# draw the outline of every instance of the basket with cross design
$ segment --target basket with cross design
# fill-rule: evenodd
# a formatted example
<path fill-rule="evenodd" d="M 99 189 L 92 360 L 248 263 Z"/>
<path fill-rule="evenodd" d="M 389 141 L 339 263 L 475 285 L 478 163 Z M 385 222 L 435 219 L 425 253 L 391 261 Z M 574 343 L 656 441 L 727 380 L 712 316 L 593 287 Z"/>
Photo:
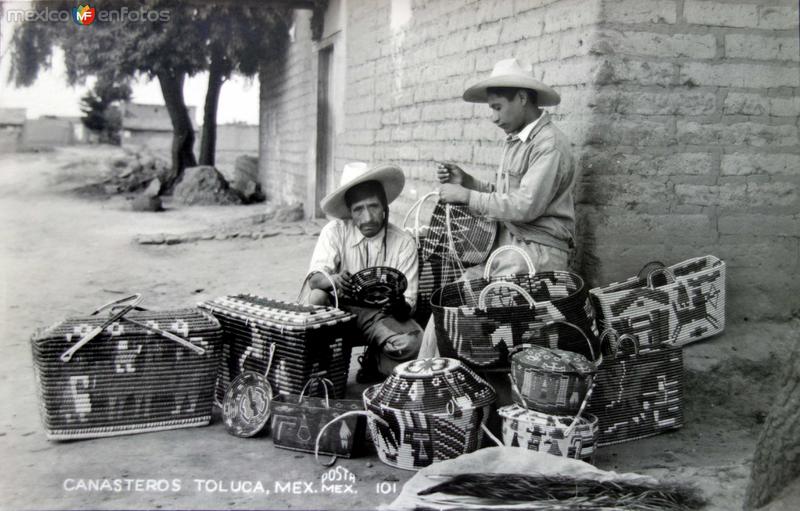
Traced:
<path fill-rule="evenodd" d="M 210 423 L 214 397 L 214 384 L 221 353 L 221 327 L 214 317 L 198 309 L 190 308 L 165 311 L 151 311 L 137 307 L 142 297 L 135 295 L 103 306 L 90 315 L 68 318 L 36 333 L 31 342 L 42 422 L 48 439 L 55 440 L 83 439 L 206 425 Z M 100 315 L 103 310 L 110 310 L 109 315 Z"/>

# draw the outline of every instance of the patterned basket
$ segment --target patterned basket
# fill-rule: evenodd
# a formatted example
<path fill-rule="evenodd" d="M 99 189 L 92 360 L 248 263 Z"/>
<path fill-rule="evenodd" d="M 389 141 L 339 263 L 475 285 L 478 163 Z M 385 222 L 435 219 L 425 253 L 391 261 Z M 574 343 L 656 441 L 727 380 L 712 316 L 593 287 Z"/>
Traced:
<path fill-rule="evenodd" d="M 404 300 L 404 294 L 408 284 L 405 275 L 395 268 L 383 266 L 376 266 L 363 269 L 352 276 L 353 294 L 357 303 L 369 306 L 379 306 L 387 303 L 396 303 Z"/>
<path fill-rule="evenodd" d="M 335 398 L 344 395 L 349 368 L 351 347 L 348 340 L 353 334 L 355 315 L 331 307 L 309 306 L 269 299 L 253 295 L 244 294 L 224 297 L 198 305 L 213 314 L 222 326 L 226 340 L 223 350 L 222 362 L 217 385 L 217 400 L 221 401 L 230 382 L 243 370 L 252 370 L 263 374 L 268 366 L 270 344 L 275 343 L 274 363 L 267 378 L 275 393 L 299 394 L 307 381 L 313 376 L 323 376 L 333 381 Z"/>
<path fill-rule="evenodd" d="M 519 394 L 513 394 L 514 399 L 521 405 L 542 412 L 559 415 L 573 415 L 579 412 L 582 403 L 591 387 L 597 369 L 594 363 L 578 353 L 535 346 L 521 346 L 511 349 L 511 376 L 515 385 L 519 390 Z M 586 341 L 591 352 L 591 343 L 587 336 Z"/>
<path fill-rule="evenodd" d="M 367 388 L 362 396 L 369 416 L 368 423 L 380 460 L 391 466 L 408 470 L 414 470 L 473 451 L 480 447 L 484 425 L 496 396 L 492 387 L 459 361 L 445 358 L 432 358 L 410 361 L 399 365 L 394 369 L 392 381 Z"/>
<path fill-rule="evenodd" d="M 598 418 L 591 414 L 585 414 L 576 420 L 573 416 L 552 415 L 527 409 L 515 404 L 499 408 L 497 413 L 503 418 L 502 432 L 503 442 L 506 446 L 521 447 L 554 455 L 578 459 L 589 463 L 593 463 L 599 436 Z"/>
<path fill-rule="evenodd" d="M 667 343 L 682 345 L 709 337 L 722 331 L 725 325 L 725 263 L 714 256 L 708 255 L 687 260 L 671 266 L 651 269 L 646 274 L 590 291 L 597 313 L 598 326 L 601 330 L 612 329 L 622 335 L 626 334 L 635 335 L 642 348 Z"/>
<path fill-rule="evenodd" d="M 588 335 L 596 352 L 598 347 L 592 327 L 593 315 L 587 289 L 582 278 L 574 273 L 562 271 L 536 273 L 528 255 L 517 246 L 505 246 L 496 250 L 487 261 L 484 278 L 448 284 L 435 291 L 431 299 L 440 353 L 444 356 L 456 357 L 480 368 L 509 368 L 508 352 L 512 347 L 523 344 L 534 344 L 576 352 L 592 358 L 592 353 L 583 337 Z M 529 267 L 529 273 L 489 278 L 491 264 L 496 256 L 504 250 L 514 250 L 524 257 Z M 578 326 L 581 333 L 568 326 L 559 324 L 545 330 L 543 325 L 553 321 L 565 321 Z"/>
<path fill-rule="evenodd" d="M 681 347 L 667 344 L 641 350 L 637 338 L 629 334 L 619 335 L 612 330 L 607 330 L 600 336 L 604 343 L 608 341 L 612 353 L 604 355 L 603 363 L 599 365 L 594 390 L 588 402 L 587 410 L 598 416 L 600 431 L 599 446 L 609 445 L 648 437 L 682 427 L 684 422 L 682 401 L 684 376 L 682 351 Z M 632 351 L 625 351 L 629 344 Z"/>
<path fill-rule="evenodd" d="M 417 300 L 416 307 L 413 318 L 417 323 L 424 327 L 430 318 L 431 314 L 431 297 L 435 290 L 460 278 L 464 270 L 452 260 L 434 258 L 426 261 L 420 259 L 419 268 L 419 279 Z"/>
<path fill-rule="evenodd" d="M 33 358 L 42 421 L 48 440 L 63 440 L 93 438 L 206 425 L 210 422 L 213 403 L 214 381 L 221 354 L 221 331 L 219 323 L 211 316 L 193 308 L 164 311 L 148 311 L 137 307 L 142 297 L 135 295 L 103 306 L 91 315 L 69 318 L 35 334 L 32 339 Z M 97 314 L 111 308 L 111 316 L 105 318 Z"/>

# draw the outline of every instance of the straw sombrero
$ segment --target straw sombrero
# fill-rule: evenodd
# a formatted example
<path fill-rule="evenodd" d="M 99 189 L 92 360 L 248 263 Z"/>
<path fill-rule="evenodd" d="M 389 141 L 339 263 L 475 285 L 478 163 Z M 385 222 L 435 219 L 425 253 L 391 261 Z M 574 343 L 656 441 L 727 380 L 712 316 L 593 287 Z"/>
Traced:
<path fill-rule="evenodd" d="M 391 165 L 380 165 L 370 168 L 364 162 L 354 162 L 345 164 L 339 187 L 321 200 L 320 208 L 327 214 L 336 218 L 343 219 L 350 218 L 350 212 L 345 201 L 345 195 L 348 190 L 359 184 L 369 181 L 379 181 L 384 189 L 388 204 L 394 201 L 402 191 L 405 181 L 404 173 L 399 167 Z"/>
<path fill-rule="evenodd" d="M 470 102 L 487 102 L 487 89 L 493 87 L 506 87 L 530 89 L 537 91 L 537 106 L 553 106 L 560 103 L 560 97 L 558 93 L 547 85 L 533 77 L 531 65 L 524 65 L 514 58 L 499 61 L 495 65 L 489 78 L 482 80 L 468 88 L 463 95 L 464 100 Z"/>

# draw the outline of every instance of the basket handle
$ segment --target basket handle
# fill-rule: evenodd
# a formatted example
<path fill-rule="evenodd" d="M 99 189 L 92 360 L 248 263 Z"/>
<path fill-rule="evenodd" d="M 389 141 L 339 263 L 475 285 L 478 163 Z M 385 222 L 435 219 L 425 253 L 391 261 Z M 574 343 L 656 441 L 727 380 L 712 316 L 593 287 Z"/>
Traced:
<path fill-rule="evenodd" d="M 628 333 L 620 335 L 614 328 L 609 328 L 600 333 L 600 340 L 601 352 L 603 343 L 607 339 L 613 358 L 616 359 L 621 345 L 624 341 L 631 341 L 634 347 L 634 354 L 638 356 L 639 355 L 640 347 L 637 337 Z"/>
<path fill-rule="evenodd" d="M 205 355 L 206 350 L 200 346 L 195 345 L 186 339 L 154 325 L 141 322 L 127 317 L 120 318 L 121 319 L 149 330 L 157 333 L 166 339 L 171 340 L 193 351 L 199 355 Z"/>
<path fill-rule="evenodd" d="M 485 265 L 484 276 L 484 280 L 489 280 L 491 267 L 496 256 L 505 251 L 514 251 L 521 255 L 528 267 L 528 274 L 535 275 L 536 271 L 533 263 L 529 255 L 523 250 L 517 246 L 513 245 L 505 245 L 498 248 L 490 254 Z"/>
<path fill-rule="evenodd" d="M 579 327 L 573 323 L 565 320 L 554 320 L 545 323 L 542 328 L 546 328 L 555 324 L 563 324 L 568 326 L 578 331 L 586 341 L 592 358 L 592 361 L 598 364 L 602 363 L 602 351 L 600 354 L 599 362 L 594 350 L 592 344 L 590 340 L 584 331 Z"/>
<path fill-rule="evenodd" d="M 299 303 L 301 300 L 303 292 L 310 279 L 314 274 L 319 273 L 323 275 L 331 284 L 334 298 L 334 307 L 338 309 L 339 307 L 339 301 L 337 288 L 335 283 L 330 274 L 323 270 L 316 270 L 308 273 L 301 287 L 300 291 L 296 300 Z"/>
<path fill-rule="evenodd" d="M 482 422 L 481 427 L 485 434 L 498 446 L 503 447 L 504 445 L 488 428 L 485 423 L 486 422 Z"/>
<path fill-rule="evenodd" d="M 672 283 L 676 281 L 675 277 L 671 269 L 666 267 L 664 268 L 658 268 L 651 271 L 647 274 L 647 286 L 651 289 L 655 289 L 656 286 L 653 285 L 653 275 L 663 274 L 666 278 L 668 283 Z"/>
<path fill-rule="evenodd" d="M 531 308 L 534 308 L 537 304 L 530 294 L 520 286 L 514 283 L 505 281 L 495 281 L 487 285 L 481 292 L 478 299 L 478 308 L 486 310 L 485 301 L 489 291 L 493 289 L 503 287 L 513 289 L 522 295 L 527 301 Z"/>
<path fill-rule="evenodd" d="M 330 379 L 319 376 L 312 376 L 306 383 L 302 389 L 298 399 L 298 404 L 302 403 L 305 398 L 305 394 L 309 386 L 313 382 L 321 382 L 324 390 L 325 396 L 325 407 L 330 409 L 328 387 L 329 385 L 332 391 L 335 387 Z"/>
<path fill-rule="evenodd" d="M 94 315 L 105 309 L 115 305 L 126 304 L 123 308 L 122 306 L 119 311 L 115 312 L 105 321 L 101 325 L 96 327 L 86 334 L 77 342 L 60 356 L 60 360 L 65 363 L 70 361 L 75 353 L 85 345 L 96 337 L 107 327 L 121 318 L 131 310 L 139 305 L 142 300 L 142 294 L 136 294 L 117 300 L 105 304 L 91 314 Z"/>
<path fill-rule="evenodd" d="M 413 232 L 417 246 L 419 246 L 419 238 L 420 226 L 419 228 L 421 206 L 428 198 L 439 195 L 439 191 L 433 191 L 426 194 L 411 206 L 404 217 L 402 224 L 403 229 L 406 229 L 407 224 L 412 212 L 415 212 L 415 222 Z"/>
<path fill-rule="evenodd" d="M 637 279 L 644 279 L 649 273 L 658 269 L 665 268 L 666 264 L 661 261 L 657 260 L 653 260 L 644 264 L 640 270 L 637 274 Z"/>
<path fill-rule="evenodd" d="M 315 443 L 315 460 L 319 463 L 319 447 L 320 441 L 325 430 L 334 423 L 347 417 L 358 416 L 363 416 L 382 422 L 389 430 L 392 435 L 395 436 L 391 431 L 390 425 L 383 419 L 372 412 L 364 410 L 355 410 L 353 411 L 349 411 L 335 417 L 325 424 L 320 430 L 317 435 Z M 337 461 L 337 455 L 332 455 L 331 460 L 326 463 L 320 463 L 325 467 L 331 466 Z"/>

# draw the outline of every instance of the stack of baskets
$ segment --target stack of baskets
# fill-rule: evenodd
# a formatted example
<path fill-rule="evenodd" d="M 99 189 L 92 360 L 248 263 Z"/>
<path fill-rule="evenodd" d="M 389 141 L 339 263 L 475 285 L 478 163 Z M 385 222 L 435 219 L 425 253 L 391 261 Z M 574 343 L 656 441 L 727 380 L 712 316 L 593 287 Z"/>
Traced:
<path fill-rule="evenodd" d="M 594 363 L 577 353 L 537 346 L 517 347 L 511 354 L 511 377 L 515 404 L 500 408 L 498 412 L 503 419 L 503 440 L 504 444 L 592 462 L 594 457 L 599 433 L 597 416 L 582 413 L 592 390 L 596 368 Z"/>
<path fill-rule="evenodd" d="M 221 401 L 230 382 L 246 368 L 264 374 L 269 358 L 269 347 L 273 342 L 276 346 L 272 368 L 267 377 L 275 393 L 300 394 L 307 381 L 313 376 L 325 377 L 333 382 L 334 397 L 344 396 L 349 367 L 351 350 L 348 338 L 353 335 L 354 315 L 332 307 L 309 306 L 263 298 L 255 295 L 244 294 L 219 298 L 212 301 L 201 303 L 200 307 L 212 313 L 222 325 L 226 341 L 223 350 L 223 358 L 217 385 L 217 399 Z"/>
<path fill-rule="evenodd" d="M 130 307 L 107 318 L 96 314 L 69 318 L 35 334 L 32 340 L 33 357 L 42 420 L 48 440 L 67 440 L 102 437 L 205 425 L 210 423 L 214 394 L 214 382 L 221 351 L 221 331 L 219 323 L 211 316 L 195 308 L 164 311 L 146 311 Z"/>
<path fill-rule="evenodd" d="M 384 383 L 367 388 L 362 396 L 368 414 L 368 424 L 380 458 L 384 463 L 401 469 L 414 470 L 473 451 L 480 447 L 483 434 L 482 428 L 488 417 L 496 396 L 491 386 L 458 360 L 446 358 L 430 358 L 411 361 L 398 365 Z"/>

